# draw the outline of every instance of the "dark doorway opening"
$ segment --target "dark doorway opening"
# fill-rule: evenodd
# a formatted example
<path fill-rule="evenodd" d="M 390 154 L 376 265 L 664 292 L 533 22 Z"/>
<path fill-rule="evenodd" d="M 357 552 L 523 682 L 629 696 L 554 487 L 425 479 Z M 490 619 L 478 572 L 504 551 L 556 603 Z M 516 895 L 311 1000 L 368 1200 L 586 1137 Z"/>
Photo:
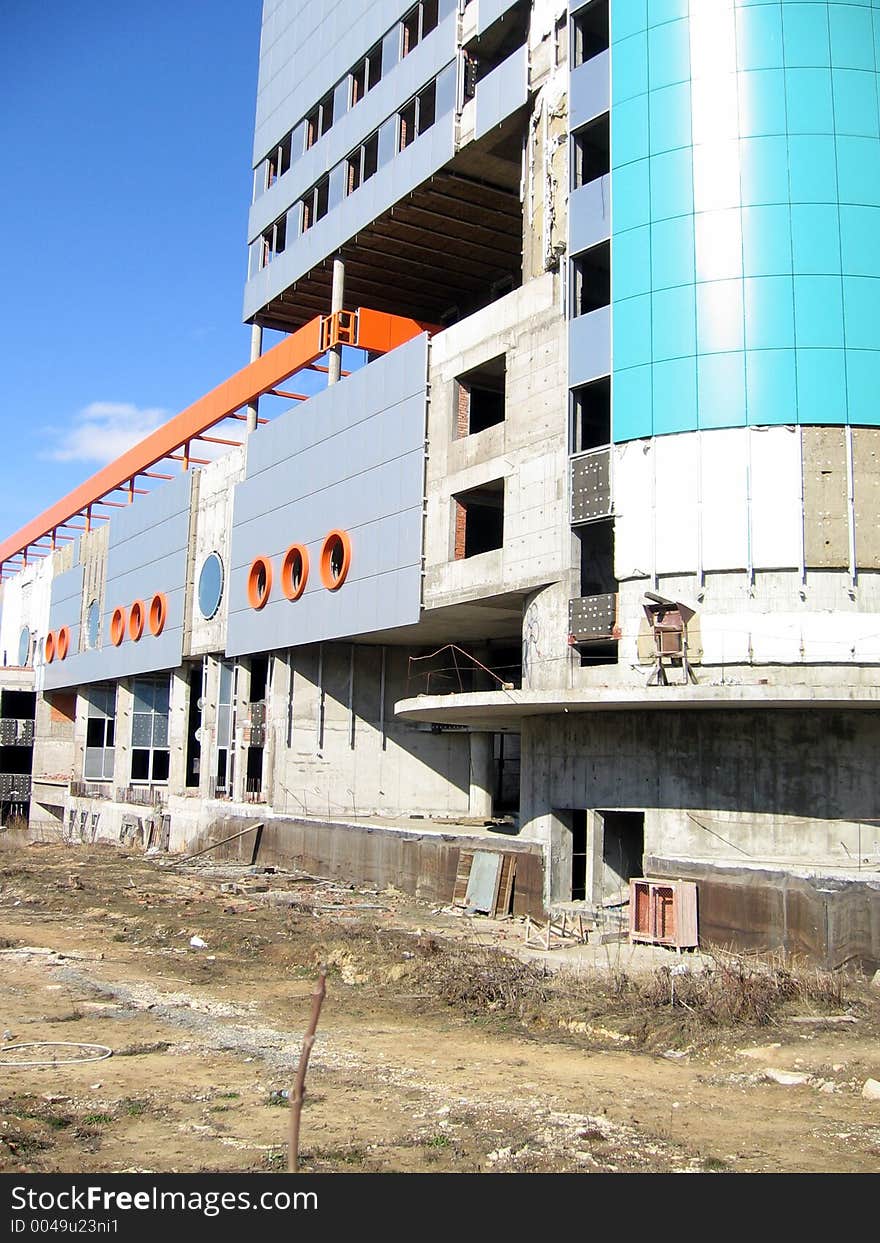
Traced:
<path fill-rule="evenodd" d="M 630 878 L 643 875 L 644 835 L 644 813 L 627 811 L 600 811 L 603 821 L 603 896 L 609 897 L 628 887 Z"/>
<path fill-rule="evenodd" d="M 202 716 L 203 671 L 201 666 L 194 666 L 189 673 L 189 709 L 188 713 L 185 784 L 187 788 L 198 788 L 200 781 L 201 753 L 200 732 Z"/>
<path fill-rule="evenodd" d="M 570 896 L 572 901 L 585 901 L 587 897 L 587 814 L 585 810 L 575 809 L 571 814 L 572 854 L 571 879 L 571 891 Z"/>

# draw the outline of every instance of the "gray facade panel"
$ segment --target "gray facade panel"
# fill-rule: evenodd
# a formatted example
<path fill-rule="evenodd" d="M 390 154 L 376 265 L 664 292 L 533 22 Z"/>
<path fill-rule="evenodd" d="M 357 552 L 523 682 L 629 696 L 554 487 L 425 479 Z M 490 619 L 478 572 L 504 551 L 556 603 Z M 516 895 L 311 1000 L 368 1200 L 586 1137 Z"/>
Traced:
<path fill-rule="evenodd" d="M 307 232 L 290 244 L 287 250 L 249 280 L 245 289 L 243 318 L 248 321 L 263 307 L 322 260 L 333 253 L 358 232 L 449 162 L 454 154 L 454 112 L 449 112 L 407 148 Z"/>
<path fill-rule="evenodd" d="M 454 21 L 450 20 L 438 28 L 386 76 L 357 105 L 336 121 L 327 134 L 297 158 L 295 152 L 290 169 L 270 188 L 256 199 L 249 211 L 248 240 L 252 241 L 302 197 L 305 192 L 368 137 L 428 82 L 438 75 L 443 68 L 454 61 L 456 46 Z M 272 142 L 277 142 L 300 120 L 300 116 L 292 116 Z"/>
<path fill-rule="evenodd" d="M 416 622 L 420 614 L 424 445 L 427 392 L 427 337 L 422 335 L 310 400 L 307 420 L 300 411 L 292 410 L 250 438 L 246 479 L 235 492 L 232 535 L 227 655 L 239 655 L 354 635 Z M 321 546 L 328 531 L 345 529 L 352 539 L 352 565 L 343 586 L 333 593 L 322 586 L 319 566 Z M 304 594 L 296 603 L 286 600 L 280 586 L 281 561 L 286 547 L 295 542 L 307 545 L 311 569 Z M 247 602 L 247 577 L 251 562 L 258 554 L 272 559 L 273 586 L 269 604 L 257 612 Z"/>
<path fill-rule="evenodd" d="M 308 5 L 304 0 L 290 0 L 276 9 L 268 23 L 264 20 L 261 44 L 253 161 L 254 165 L 330 90 L 412 8 L 412 0 L 340 0 L 335 4 Z M 454 46 L 456 22 L 454 0 L 440 0 L 440 24 L 401 64 L 433 45 Z M 383 62 L 383 77 L 389 70 L 389 51 L 386 46 Z"/>
<path fill-rule="evenodd" d="M 71 569 L 58 575 L 52 580 L 49 619 L 49 630 L 57 632 L 65 624 L 70 630 L 70 654 L 63 664 L 66 669 L 70 664 L 72 656 L 79 651 L 80 643 L 80 631 L 82 612 L 82 597 L 84 577 L 84 569 L 82 565 L 76 565 Z M 47 666 L 47 673 L 57 669 L 57 661 L 51 666 Z"/>
<path fill-rule="evenodd" d="M 572 192 L 569 199 L 569 234 L 570 238 L 569 253 L 573 256 L 603 241 L 609 240 L 611 235 L 611 177 L 609 173 Z"/>
<path fill-rule="evenodd" d="M 476 24 L 477 34 L 482 35 L 497 20 L 514 6 L 517 0 L 478 0 Z"/>
<path fill-rule="evenodd" d="M 100 648 L 79 652 L 79 624 L 82 608 L 82 570 L 80 566 L 79 600 L 57 598 L 58 617 L 63 609 L 77 620 L 76 637 L 71 624 L 71 642 L 69 658 L 46 667 L 45 686 L 49 690 L 174 668 L 181 663 L 190 516 L 191 474 L 186 474 L 122 510 L 111 520 L 104 599 L 105 606 L 100 629 Z M 126 635 L 120 647 L 114 647 L 109 637 L 111 615 L 117 605 L 128 609 L 136 599 L 143 600 L 147 608 L 154 593 L 162 591 L 167 597 L 167 614 L 163 632 L 154 637 L 146 624 L 141 639 L 135 642 Z M 55 616 L 56 598 L 54 585 L 50 617 Z"/>
<path fill-rule="evenodd" d="M 610 307 L 604 307 L 571 320 L 569 324 L 569 383 L 571 387 L 583 384 L 593 379 L 611 374 L 611 330 Z"/>
<path fill-rule="evenodd" d="M 569 128 L 573 131 L 610 109 L 610 53 L 605 50 L 571 71 L 570 78 L 570 95 Z"/>
<path fill-rule="evenodd" d="M 479 139 L 528 101 L 528 47 L 524 44 L 477 84 L 475 99 L 475 138 Z"/>

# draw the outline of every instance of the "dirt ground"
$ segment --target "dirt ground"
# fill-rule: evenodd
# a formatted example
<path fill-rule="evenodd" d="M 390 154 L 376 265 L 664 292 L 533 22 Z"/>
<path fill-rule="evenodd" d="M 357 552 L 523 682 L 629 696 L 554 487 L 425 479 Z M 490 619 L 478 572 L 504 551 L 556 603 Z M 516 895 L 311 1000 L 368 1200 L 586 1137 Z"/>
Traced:
<path fill-rule="evenodd" d="M 880 994 L 857 976 L 838 982 L 839 996 L 798 995 L 754 1021 L 709 1021 L 689 1003 L 668 1004 L 682 975 L 654 967 L 647 1000 L 607 952 L 605 968 L 546 970 L 503 953 L 521 944 L 520 927 L 465 919 L 395 893 L 357 891 L 289 873 L 206 864 L 179 868 L 113 847 L 25 846 L 4 841 L 0 855 L 0 1172 L 135 1172 L 268 1171 L 286 1168 L 287 1089 L 294 1073 L 318 964 L 328 963 L 327 997 L 310 1066 L 302 1129 L 302 1164 L 305 1171 L 730 1171 L 876 1171 L 880 1166 L 880 1102 L 861 1096 L 866 1078 L 880 1079 Z M 84 1050 L 62 1045 L 15 1049 L 26 1042 L 88 1042 L 113 1050 L 104 1060 L 61 1064 Z M 56 1057 L 53 1065 L 9 1064 Z M 689 968 L 671 953 L 670 966 Z"/>

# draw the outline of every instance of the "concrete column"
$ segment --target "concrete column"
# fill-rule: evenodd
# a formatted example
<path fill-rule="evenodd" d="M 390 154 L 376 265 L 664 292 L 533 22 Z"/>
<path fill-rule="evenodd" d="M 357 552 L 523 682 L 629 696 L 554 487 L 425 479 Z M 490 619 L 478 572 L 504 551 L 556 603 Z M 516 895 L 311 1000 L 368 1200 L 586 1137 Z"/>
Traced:
<path fill-rule="evenodd" d="M 173 671 L 171 683 L 169 722 L 169 743 L 170 757 L 168 787 L 168 794 L 182 795 L 185 788 L 186 757 L 190 688 L 186 666 Z"/>
<path fill-rule="evenodd" d="M 469 816 L 489 818 L 492 814 L 494 778 L 493 747 L 493 737 L 491 733 L 471 732 L 469 736 L 470 748 Z"/>
<path fill-rule="evenodd" d="M 235 757 L 233 777 L 232 796 L 234 802 L 245 802 L 247 759 L 248 746 L 245 740 L 245 723 L 250 721 L 250 668 L 248 662 L 238 662 L 237 685 L 235 700 L 235 724 L 234 739 Z"/>
<path fill-rule="evenodd" d="M 331 314 L 343 309 L 345 268 L 344 262 L 337 255 L 333 262 L 331 297 Z M 337 344 L 329 353 L 328 364 L 328 385 L 336 383 L 341 377 L 342 346 Z"/>
<path fill-rule="evenodd" d="M 253 322 L 252 326 L 251 341 L 250 362 L 254 362 L 261 356 L 263 332 L 262 327 Z M 246 426 L 248 435 L 258 427 L 258 398 L 247 406 L 247 422 Z"/>

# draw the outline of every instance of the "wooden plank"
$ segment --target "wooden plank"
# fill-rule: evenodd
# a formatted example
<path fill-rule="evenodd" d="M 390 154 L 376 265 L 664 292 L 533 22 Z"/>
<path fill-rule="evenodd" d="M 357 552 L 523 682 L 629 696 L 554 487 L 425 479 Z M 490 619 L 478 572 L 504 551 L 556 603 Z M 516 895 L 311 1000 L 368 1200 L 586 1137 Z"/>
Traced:
<path fill-rule="evenodd" d="M 473 859 L 473 851 L 460 850 L 453 892 L 453 906 L 463 907 L 467 906 L 467 890 Z"/>
<path fill-rule="evenodd" d="M 511 853 L 504 853 L 498 895 L 494 912 L 495 916 L 505 916 L 511 913 L 511 909 L 516 871 L 516 855 Z"/>

